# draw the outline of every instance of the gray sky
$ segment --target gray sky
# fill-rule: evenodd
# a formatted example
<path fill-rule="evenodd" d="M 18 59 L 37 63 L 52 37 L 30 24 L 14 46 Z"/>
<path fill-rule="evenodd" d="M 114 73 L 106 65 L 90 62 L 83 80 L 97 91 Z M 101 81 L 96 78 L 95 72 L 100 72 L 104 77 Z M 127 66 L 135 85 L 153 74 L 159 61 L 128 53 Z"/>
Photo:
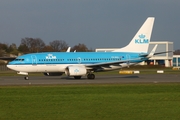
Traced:
<path fill-rule="evenodd" d="M 146 18 L 150 16 L 155 17 L 155 22 L 152 35 L 151 41 L 170 41 L 174 42 L 174 49 L 180 49 L 180 0 L 0 0 L 0 42 L 9 44 L 14 43 L 19 46 L 21 39 L 27 37 L 40 38 L 47 44 L 54 40 L 64 40 L 68 45 L 72 47 L 77 44 L 82 43 L 93 49 L 106 47 L 107 48 L 112 48 L 123 47 L 128 44 L 137 31 L 144 22 Z"/>

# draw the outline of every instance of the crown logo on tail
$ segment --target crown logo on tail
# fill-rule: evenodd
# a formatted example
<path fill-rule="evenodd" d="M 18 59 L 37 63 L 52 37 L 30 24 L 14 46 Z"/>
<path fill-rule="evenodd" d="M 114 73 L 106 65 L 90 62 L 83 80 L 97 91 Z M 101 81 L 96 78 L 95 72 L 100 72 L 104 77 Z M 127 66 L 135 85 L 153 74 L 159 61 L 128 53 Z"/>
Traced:
<path fill-rule="evenodd" d="M 143 39 L 144 37 L 145 39 L 145 35 L 141 34 L 140 36 L 139 34 L 139 38 Z"/>
<path fill-rule="evenodd" d="M 146 39 L 146 35 L 142 34 L 141 34 L 137 37 L 139 37 L 139 39 L 135 39 L 135 44 L 148 44 L 150 42 L 148 41 L 150 40 Z"/>

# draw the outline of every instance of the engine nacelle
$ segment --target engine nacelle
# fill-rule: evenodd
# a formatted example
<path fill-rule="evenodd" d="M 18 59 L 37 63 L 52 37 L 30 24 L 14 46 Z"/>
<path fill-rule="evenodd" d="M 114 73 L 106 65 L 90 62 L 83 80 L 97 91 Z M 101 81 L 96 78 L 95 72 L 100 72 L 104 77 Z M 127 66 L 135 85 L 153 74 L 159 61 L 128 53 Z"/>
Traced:
<path fill-rule="evenodd" d="M 65 74 L 68 76 L 81 76 L 86 75 L 87 71 L 85 67 L 83 66 L 68 66 L 65 70 Z"/>
<path fill-rule="evenodd" d="M 56 72 L 51 72 L 47 73 L 42 73 L 46 76 L 60 76 L 64 73 Z"/>

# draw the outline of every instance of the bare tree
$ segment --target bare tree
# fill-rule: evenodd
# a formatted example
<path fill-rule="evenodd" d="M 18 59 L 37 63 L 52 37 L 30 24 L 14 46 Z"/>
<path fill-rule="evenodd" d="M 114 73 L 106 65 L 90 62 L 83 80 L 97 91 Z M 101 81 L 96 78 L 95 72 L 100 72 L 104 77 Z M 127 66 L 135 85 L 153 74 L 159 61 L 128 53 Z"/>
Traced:
<path fill-rule="evenodd" d="M 45 46 L 45 44 L 43 40 L 39 38 L 36 38 L 35 41 L 36 48 L 37 52 L 38 52 L 42 51 Z"/>
<path fill-rule="evenodd" d="M 6 56 L 6 52 L 4 50 L 0 49 L 0 57 Z"/>
<path fill-rule="evenodd" d="M 18 51 L 15 43 L 11 43 L 13 44 L 9 45 L 8 49 L 8 53 L 15 54 L 13 55 L 18 55 Z"/>
<path fill-rule="evenodd" d="M 47 45 L 43 48 L 43 50 L 41 51 L 46 52 L 52 52 L 53 50 L 51 46 Z"/>
<path fill-rule="evenodd" d="M 5 50 L 3 51 L 8 52 L 8 44 L 0 43 L 0 50 Z"/>
<path fill-rule="evenodd" d="M 18 51 L 22 53 L 29 53 L 29 49 L 28 48 L 25 44 L 22 44 L 18 47 Z"/>
<path fill-rule="evenodd" d="M 9 45 L 8 49 L 8 53 L 12 52 L 13 50 L 17 50 L 16 44 L 12 43 L 13 44 Z"/>
<path fill-rule="evenodd" d="M 0 57 L 5 56 L 6 56 L 6 55 L 8 52 L 8 45 L 6 44 L 0 43 Z"/>
<path fill-rule="evenodd" d="M 176 49 L 178 50 L 175 50 L 173 54 L 176 55 L 180 55 L 180 49 Z"/>
<path fill-rule="evenodd" d="M 49 44 L 51 47 L 53 51 L 66 51 L 66 50 L 68 47 L 68 45 L 65 41 L 61 40 L 55 40 L 49 43 Z"/>
<path fill-rule="evenodd" d="M 87 47 L 85 46 L 87 45 L 82 44 L 78 43 L 80 44 L 74 46 L 72 49 L 72 51 L 85 52 L 89 51 Z"/>
<path fill-rule="evenodd" d="M 40 52 L 44 49 L 45 45 L 44 41 L 42 39 L 38 38 L 31 38 L 25 37 L 27 38 L 22 38 L 21 41 L 21 45 L 19 45 L 25 47 L 23 48 L 27 47 L 29 52 Z"/>

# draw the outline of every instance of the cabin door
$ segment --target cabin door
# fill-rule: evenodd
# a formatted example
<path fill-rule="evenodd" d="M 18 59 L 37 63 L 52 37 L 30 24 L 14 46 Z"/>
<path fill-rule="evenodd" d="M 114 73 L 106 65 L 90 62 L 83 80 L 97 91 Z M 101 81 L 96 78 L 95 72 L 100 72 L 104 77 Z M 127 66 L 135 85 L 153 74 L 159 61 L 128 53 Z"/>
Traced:
<path fill-rule="evenodd" d="M 32 65 L 37 65 L 37 57 L 34 55 L 31 56 L 32 60 Z"/>

